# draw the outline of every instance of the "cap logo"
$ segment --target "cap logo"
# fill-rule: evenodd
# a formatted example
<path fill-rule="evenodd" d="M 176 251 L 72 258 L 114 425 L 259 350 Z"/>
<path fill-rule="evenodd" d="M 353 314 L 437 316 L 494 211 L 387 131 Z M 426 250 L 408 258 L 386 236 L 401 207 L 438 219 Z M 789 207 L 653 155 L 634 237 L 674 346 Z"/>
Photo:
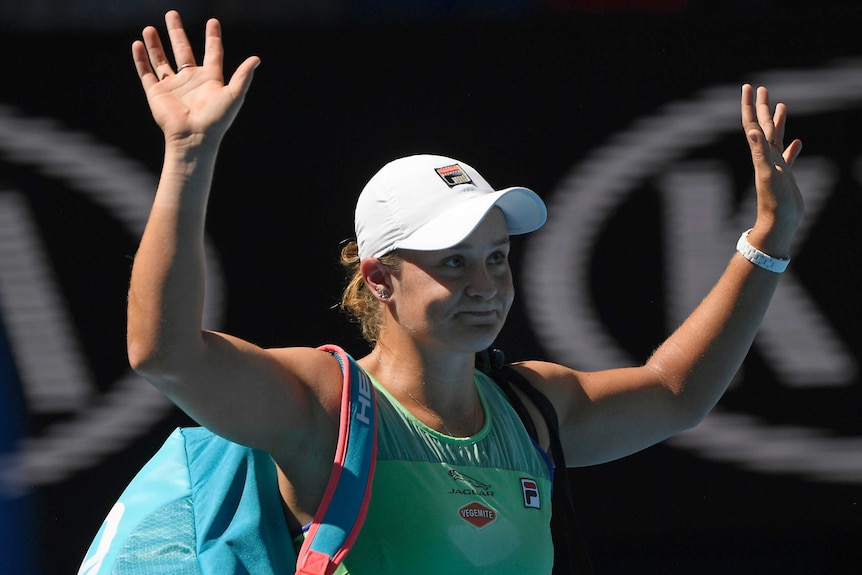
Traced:
<path fill-rule="evenodd" d="M 435 169 L 437 173 L 451 189 L 457 185 L 468 184 L 473 184 L 473 182 L 469 175 L 457 164 L 449 166 Z"/>

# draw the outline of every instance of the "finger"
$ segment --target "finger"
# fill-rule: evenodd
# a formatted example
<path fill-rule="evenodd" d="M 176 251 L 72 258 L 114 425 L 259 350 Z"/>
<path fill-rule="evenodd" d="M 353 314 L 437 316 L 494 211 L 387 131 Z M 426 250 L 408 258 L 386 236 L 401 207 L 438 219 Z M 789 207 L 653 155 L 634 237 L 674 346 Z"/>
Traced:
<path fill-rule="evenodd" d="M 783 152 L 783 158 L 788 166 L 792 166 L 796 159 L 798 157 L 802 150 L 803 145 L 801 140 L 797 139 L 788 145 L 787 149 Z"/>
<path fill-rule="evenodd" d="M 146 47 L 142 41 L 138 40 L 132 43 L 132 56 L 135 67 L 140 80 L 145 91 L 149 89 L 148 88 L 159 81 L 152 67 L 148 56 Z"/>
<path fill-rule="evenodd" d="M 749 144 L 751 153 L 752 161 L 756 171 L 760 170 L 771 170 L 773 165 L 769 160 L 769 144 L 759 127 L 754 129 L 749 130 L 746 134 Z"/>
<path fill-rule="evenodd" d="M 161 80 L 167 76 L 173 74 L 173 68 L 168 60 L 163 47 L 157 30 L 153 26 L 149 26 L 142 31 L 143 40 L 151 66 L 157 78 Z"/>
<path fill-rule="evenodd" d="M 223 48 L 220 22 L 216 19 L 210 19 L 207 23 L 206 27 L 205 46 L 205 50 L 203 62 L 204 66 L 218 72 L 219 76 L 223 79 Z"/>
<path fill-rule="evenodd" d="M 193 66 L 195 62 L 194 54 L 178 12 L 173 9 L 166 14 L 165 19 L 176 66 L 178 71 L 184 67 Z"/>
<path fill-rule="evenodd" d="M 782 103 L 778 103 L 775 108 L 775 112 L 773 118 L 773 123 L 775 127 L 775 134 L 774 139 L 779 149 L 783 149 L 783 143 L 785 132 L 787 113 L 787 109 L 786 105 Z"/>
<path fill-rule="evenodd" d="M 769 103 L 769 98 L 768 91 L 765 87 L 761 86 L 757 88 L 756 97 L 756 108 L 757 120 L 762 130 L 768 141 L 777 144 L 776 137 L 776 131 L 772 113 Z"/>
<path fill-rule="evenodd" d="M 747 134 L 752 130 L 760 130 L 760 126 L 757 120 L 755 108 L 754 90 L 750 84 L 744 84 L 742 88 L 741 99 L 741 115 L 743 128 Z"/>

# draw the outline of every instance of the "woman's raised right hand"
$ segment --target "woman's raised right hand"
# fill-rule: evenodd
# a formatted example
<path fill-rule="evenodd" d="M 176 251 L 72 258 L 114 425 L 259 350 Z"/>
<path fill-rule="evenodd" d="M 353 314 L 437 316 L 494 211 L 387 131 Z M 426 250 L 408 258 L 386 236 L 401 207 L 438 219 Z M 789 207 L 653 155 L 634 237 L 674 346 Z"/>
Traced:
<path fill-rule="evenodd" d="M 176 67 L 170 63 L 157 30 L 151 26 L 143 29 L 142 40 L 135 41 L 132 46 L 133 60 L 154 118 L 164 133 L 167 142 L 184 141 L 188 143 L 217 145 L 235 117 L 250 86 L 254 70 L 261 62 L 257 56 L 248 57 L 237 69 L 226 85 L 224 81 L 223 66 L 223 49 L 220 23 L 215 19 L 210 19 L 206 26 L 204 59 L 201 65 L 197 64 L 179 15 L 176 11 L 168 11 L 165 20 Z"/>

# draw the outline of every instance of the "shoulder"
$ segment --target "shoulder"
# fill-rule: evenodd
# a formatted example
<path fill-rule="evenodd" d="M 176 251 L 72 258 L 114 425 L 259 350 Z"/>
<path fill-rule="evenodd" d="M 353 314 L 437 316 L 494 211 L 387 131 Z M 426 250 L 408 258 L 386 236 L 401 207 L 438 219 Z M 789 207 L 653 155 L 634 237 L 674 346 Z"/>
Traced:
<path fill-rule="evenodd" d="M 571 386 L 571 381 L 566 384 L 566 379 L 574 377 L 572 371 L 553 363 L 534 361 L 526 361 L 507 365 L 502 371 L 501 377 L 506 380 L 516 398 L 512 402 L 520 402 L 524 407 L 536 431 L 538 445 L 547 451 L 550 443 L 550 438 L 547 413 L 550 408 L 558 422 L 562 422 L 566 414 L 566 399 L 571 395 L 568 390 Z"/>
<path fill-rule="evenodd" d="M 522 376 L 534 387 L 543 393 L 557 409 L 559 417 L 564 417 L 566 412 L 561 413 L 561 409 L 567 408 L 582 390 L 582 373 L 562 365 L 550 362 L 532 360 L 512 364 L 512 368 Z"/>
<path fill-rule="evenodd" d="M 331 352 L 321 348 L 301 347 L 288 347 L 284 348 L 274 348 L 266 350 L 289 377 L 308 390 L 326 412 L 336 414 L 340 412 L 341 396 L 344 373 L 348 366 L 342 365 L 338 358 Z"/>
<path fill-rule="evenodd" d="M 567 424 L 571 424 L 572 419 L 576 419 L 575 412 L 589 402 L 584 386 L 584 380 L 589 375 L 556 363 L 536 360 L 513 363 L 511 368 L 522 376 L 549 401 L 555 412 L 561 428 Z"/>

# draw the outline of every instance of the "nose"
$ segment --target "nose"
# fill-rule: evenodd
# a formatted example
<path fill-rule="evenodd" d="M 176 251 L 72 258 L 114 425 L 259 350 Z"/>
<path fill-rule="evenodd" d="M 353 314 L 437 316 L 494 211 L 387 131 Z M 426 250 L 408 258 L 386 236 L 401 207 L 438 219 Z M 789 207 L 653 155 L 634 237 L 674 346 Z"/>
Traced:
<path fill-rule="evenodd" d="M 497 280 L 485 265 L 476 265 L 473 269 L 469 277 L 469 281 L 466 292 L 470 297 L 476 297 L 485 300 L 491 299 L 497 294 L 498 290 Z"/>

